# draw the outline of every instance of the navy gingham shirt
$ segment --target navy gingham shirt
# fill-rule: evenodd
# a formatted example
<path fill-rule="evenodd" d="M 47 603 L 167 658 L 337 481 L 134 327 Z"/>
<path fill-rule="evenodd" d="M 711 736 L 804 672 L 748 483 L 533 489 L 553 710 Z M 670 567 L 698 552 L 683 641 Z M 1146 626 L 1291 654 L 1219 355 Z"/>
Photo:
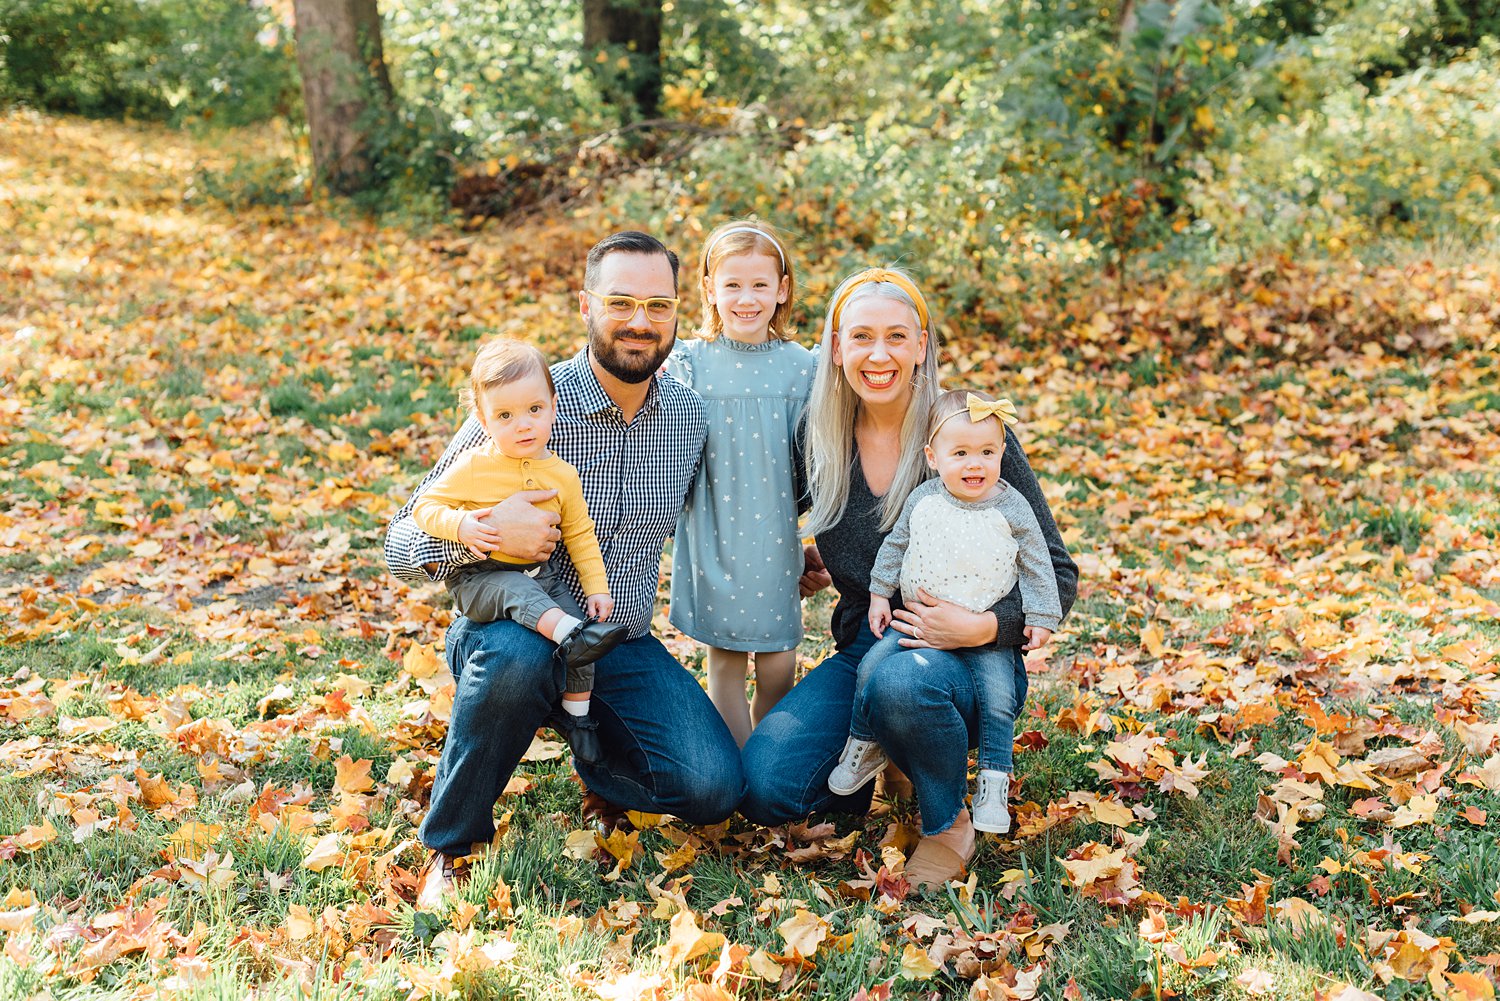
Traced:
<path fill-rule="evenodd" d="M 706 436 L 706 422 L 701 397 L 667 374 L 651 379 L 645 402 L 630 424 L 598 382 L 585 350 L 572 359 L 551 366 L 558 397 L 558 411 L 549 446 L 553 452 L 579 470 L 585 499 L 599 540 L 615 610 L 609 621 L 627 625 L 633 638 L 649 633 L 664 541 L 674 529 L 699 462 Z M 461 454 L 487 440 L 482 424 L 472 416 L 465 421 L 437 463 L 389 523 L 385 546 L 386 565 L 396 577 L 414 583 L 441 580 L 478 559 L 459 543 L 436 539 L 421 531 L 409 516 L 416 498 Z M 583 597 L 575 570 L 564 546 L 559 546 L 549 562 L 581 602 Z"/>

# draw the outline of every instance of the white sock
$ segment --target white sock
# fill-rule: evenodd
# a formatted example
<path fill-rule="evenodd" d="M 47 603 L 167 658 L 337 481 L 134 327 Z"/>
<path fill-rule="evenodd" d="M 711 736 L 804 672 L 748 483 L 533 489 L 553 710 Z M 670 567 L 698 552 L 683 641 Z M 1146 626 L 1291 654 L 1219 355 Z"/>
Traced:
<path fill-rule="evenodd" d="M 570 616 L 565 613 L 553 629 L 549 638 L 555 643 L 559 644 L 576 628 L 583 623 L 580 619 Z"/>
<path fill-rule="evenodd" d="M 576 700 L 562 699 L 562 705 L 565 711 L 576 716 L 584 716 L 589 713 L 591 699 Z"/>

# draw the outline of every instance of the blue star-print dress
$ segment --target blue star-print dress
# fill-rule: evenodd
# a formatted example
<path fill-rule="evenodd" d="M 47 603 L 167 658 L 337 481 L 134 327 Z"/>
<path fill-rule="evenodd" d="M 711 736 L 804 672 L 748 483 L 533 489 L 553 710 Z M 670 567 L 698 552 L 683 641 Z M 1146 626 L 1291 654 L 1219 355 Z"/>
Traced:
<path fill-rule="evenodd" d="M 714 340 L 681 340 L 668 362 L 668 371 L 704 398 L 709 431 L 704 454 L 675 533 L 669 619 L 676 628 L 702 643 L 726 650 L 772 652 L 794 649 L 803 637 L 797 581 L 803 566 L 793 474 L 793 436 L 810 391 L 814 368 L 814 354 L 794 342 L 772 340 L 762 344 L 746 344 L 721 336 Z"/>

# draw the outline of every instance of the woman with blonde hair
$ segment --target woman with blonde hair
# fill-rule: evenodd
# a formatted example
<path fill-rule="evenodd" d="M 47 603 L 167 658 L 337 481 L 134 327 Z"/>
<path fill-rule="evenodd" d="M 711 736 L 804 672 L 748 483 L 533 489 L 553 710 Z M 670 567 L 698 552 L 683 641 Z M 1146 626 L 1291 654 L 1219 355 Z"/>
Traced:
<path fill-rule="evenodd" d="M 840 594 L 830 628 L 838 651 L 811 672 L 762 719 L 742 751 L 749 789 L 740 810 L 750 820 L 771 826 L 824 810 L 864 813 L 869 807 L 871 786 L 841 797 L 826 784 L 844 746 L 851 717 L 858 663 L 875 641 L 867 620 L 871 575 L 881 543 L 897 522 L 908 495 L 930 475 L 924 452 L 929 409 L 939 394 L 936 343 L 927 304 L 919 288 L 900 270 L 874 268 L 853 275 L 835 290 L 825 323 L 805 428 L 806 469 L 811 498 L 809 568 L 802 582 L 805 593 L 831 581 Z M 938 886 L 961 875 L 974 852 L 975 833 L 966 803 L 968 750 L 976 745 L 980 712 L 972 671 L 949 651 L 982 646 L 1020 647 L 1025 624 L 1019 591 L 1013 591 L 988 610 L 979 613 L 924 593 L 893 605 L 892 628 L 905 635 L 902 652 L 879 661 L 862 692 L 869 725 L 882 748 L 911 779 L 921 813 L 922 838 L 907 864 L 907 878 L 918 888 Z M 1065 613 L 1075 597 L 1077 572 L 1019 442 L 1008 429 L 1001 474 L 1038 516 Z M 1017 699 L 1025 699 L 1024 669 L 1016 680 Z"/>

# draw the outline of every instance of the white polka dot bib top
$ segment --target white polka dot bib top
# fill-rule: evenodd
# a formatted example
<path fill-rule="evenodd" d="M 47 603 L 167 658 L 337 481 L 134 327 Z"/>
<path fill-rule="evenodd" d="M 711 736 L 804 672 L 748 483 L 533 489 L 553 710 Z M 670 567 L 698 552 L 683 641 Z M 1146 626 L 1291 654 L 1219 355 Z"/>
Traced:
<path fill-rule="evenodd" d="M 996 497 L 973 503 L 954 498 L 935 477 L 915 488 L 907 499 L 899 519 L 882 544 L 871 572 L 871 593 L 891 597 L 899 586 L 904 602 L 911 603 L 919 589 L 977 612 L 991 609 L 1019 583 L 1026 624 L 1056 630 L 1061 618 L 1060 600 L 1050 556 L 1036 516 L 1026 499 L 1002 481 Z"/>
<path fill-rule="evenodd" d="M 979 508 L 958 505 L 945 490 L 922 499 L 910 513 L 910 542 L 901 568 L 900 585 L 902 595 L 915 595 L 918 588 L 974 611 L 985 611 L 1007 594 L 1016 585 L 1018 545 L 1007 520 L 997 507 Z"/>

